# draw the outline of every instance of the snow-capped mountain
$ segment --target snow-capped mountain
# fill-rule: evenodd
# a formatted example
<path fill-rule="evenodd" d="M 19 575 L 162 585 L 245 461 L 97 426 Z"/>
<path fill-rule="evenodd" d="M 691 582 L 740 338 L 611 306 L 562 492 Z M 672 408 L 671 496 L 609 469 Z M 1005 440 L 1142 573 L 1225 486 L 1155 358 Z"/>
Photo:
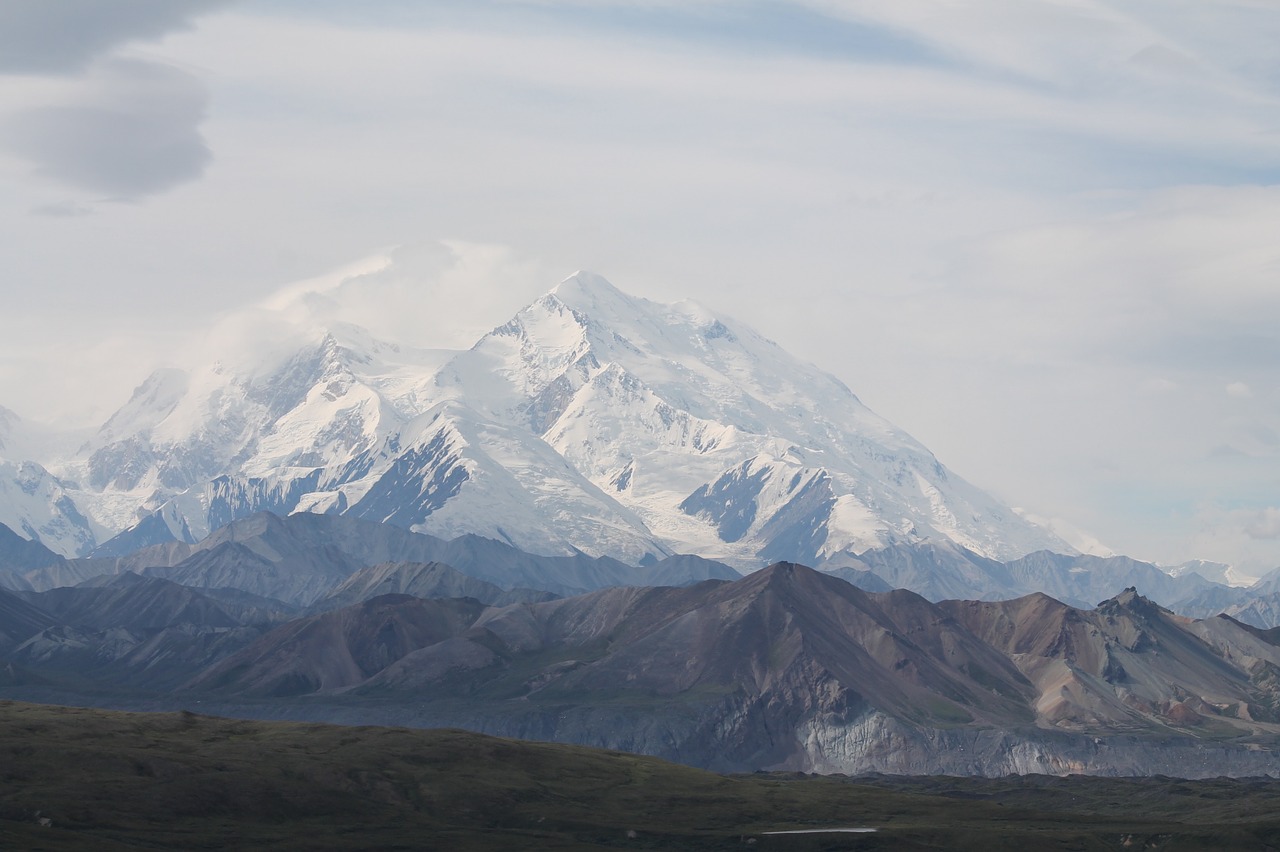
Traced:
<path fill-rule="evenodd" d="M 1192 560 L 1173 566 L 1160 566 L 1173 577 L 1181 577 L 1190 574 L 1196 574 L 1213 582 L 1239 588 L 1247 588 L 1258 582 L 1259 577 L 1245 573 L 1233 565 L 1202 560 Z"/>
<path fill-rule="evenodd" d="M 785 558 L 812 563 L 838 553 L 931 537 L 947 537 L 981 553 L 1007 557 L 1043 547 L 1071 550 L 1069 546 L 949 472 L 921 444 L 868 409 L 837 379 L 796 359 L 753 330 L 690 302 L 662 305 L 625 295 L 598 276 L 579 272 L 444 366 L 435 380 L 441 394 L 466 401 L 484 416 L 538 436 L 600 489 L 637 514 L 652 533 L 671 547 L 747 565 Z"/>
<path fill-rule="evenodd" d="M 0 407 L 0 523 L 30 540 L 39 541 L 62 555 L 77 555 L 91 550 L 97 541 L 93 525 L 80 511 L 68 492 L 66 484 L 33 459 L 39 455 L 57 455 L 61 436 L 26 421 L 9 409 Z"/>
<path fill-rule="evenodd" d="M 80 511 L 64 483 L 39 464 L 31 461 L 15 462 L 0 460 L 0 523 L 32 541 L 38 541 L 60 555 L 77 555 L 92 551 L 96 541 L 93 525 Z"/>
<path fill-rule="evenodd" d="M 865 407 L 838 379 L 793 357 L 752 329 L 691 302 L 660 304 L 626 295 L 598 276 L 579 272 L 462 352 L 419 350 L 382 342 L 353 326 L 301 328 L 272 342 L 271 355 L 229 356 L 196 371 L 157 371 L 72 459 L 50 465 L 83 515 L 120 538 L 108 551 L 175 538 L 193 542 L 221 524 L 257 511 L 343 513 L 446 537 L 475 532 L 538 553 L 586 552 L 641 563 L 679 552 L 700 554 L 751 569 L 781 558 L 811 563 L 884 545 L 943 538 L 990 557 L 1009 559 L 1037 549 L 1073 550 L 1067 543 L 948 471 L 925 447 Z"/>

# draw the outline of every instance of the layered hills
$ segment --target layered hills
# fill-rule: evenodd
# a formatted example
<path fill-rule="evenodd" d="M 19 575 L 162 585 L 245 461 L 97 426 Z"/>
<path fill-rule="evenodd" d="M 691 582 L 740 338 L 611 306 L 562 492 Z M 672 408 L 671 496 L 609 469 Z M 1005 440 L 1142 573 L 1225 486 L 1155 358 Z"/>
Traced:
<path fill-rule="evenodd" d="M 930 601 L 910 591 L 867 592 L 833 575 L 782 562 L 739 580 L 708 580 L 685 587 L 617 586 L 562 599 L 483 602 L 473 597 L 424 598 L 395 593 L 301 615 L 234 605 L 160 578 L 125 575 L 72 589 L 0 594 L 0 605 L 22 612 L 31 635 L 11 637 L 2 653 L 8 695 L 158 707 L 190 704 L 265 717 L 462 727 L 509 736 L 607 746 L 720 770 L 785 769 L 828 772 L 1113 774 L 1250 775 L 1274 772 L 1280 736 L 1280 639 L 1224 616 L 1200 620 L 1177 616 L 1129 589 L 1091 609 L 1078 609 L 1039 593 L 1009 602 Z M 343 588 L 376 591 L 393 570 L 377 565 Z M 405 577 L 446 576 L 440 566 L 408 566 Z"/>
<path fill-rule="evenodd" d="M 40 591 L 125 572 L 146 573 L 205 589 L 230 589 L 303 607 L 318 606 L 347 580 L 362 584 L 359 598 L 375 587 L 382 593 L 420 594 L 424 584 L 439 583 L 492 604 L 506 595 L 538 593 L 566 596 L 604 587 L 624 585 L 681 585 L 707 578 L 736 579 L 739 573 L 722 563 L 691 555 L 674 556 L 640 566 L 583 554 L 548 556 L 527 553 L 504 543 L 469 534 L 449 541 L 390 525 L 343 516 L 299 512 L 284 518 L 265 512 L 229 523 L 195 544 L 171 541 L 116 555 L 68 559 L 0 528 L 0 587 Z M 1132 586 L 1174 612 L 1199 618 L 1225 613 L 1254 626 L 1268 628 L 1280 624 L 1280 596 L 1273 581 L 1265 578 L 1249 588 L 1224 586 L 1189 570 L 1173 576 L 1156 566 L 1124 557 L 1056 554 L 1042 551 L 1004 562 L 984 557 L 949 540 L 931 540 L 893 545 L 854 556 L 843 553 L 817 566 L 872 592 L 906 587 L 935 602 L 951 598 L 999 600 L 1043 592 L 1081 609 Z M 471 578 L 463 582 L 410 565 L 443 564 Z M 381 564 L 385 567 L 356 581 L 351 574 Z M 476 580 L 498 588 L 485 591 Z"/>
<path fill-rule="evenodd" d="M 709 578 L 736 578 L 741 575 L 730 567 L 709 560 L 675 556 L 643 566 L 631 566 L 607 557 L 591 557 L 581 553 L 567 556 L 545 556 L 523 552 L 508 544 L 472 535 L 446 540 L 394 526 L 350 517 L 301 513 L 285 517 L 262 512 L 223 526 L 198 543 L 169 542 L 152 545 L 122 556 L 67 559 L 50 554 L 48 563 L 38 568 L 7 564 L 0 553 L 0 587 L 38 591 L 79 584 L 97 577 L 137 572 L 204 589 L 233 589 L 296 606 L 315 605 L 345 582 L 372 584 L 385 591 L 413 591 L 413 584 L 427 579 L 406 576 L 409 564 L 440 563 L 464 574 L 471 582 L 439 575 L 434 580 L 483 599 L 506 590 L 526 589 L 555 595 L 574 594 L 606 586 L 686 583 Z M 392 565 L 378 578 L 353 578 L 353 573 L 382 564 Z M 500 592 L 482 591 L 476 580 L 496 586 Z M 395 589 L 385 583 L 405 584 Z"/>

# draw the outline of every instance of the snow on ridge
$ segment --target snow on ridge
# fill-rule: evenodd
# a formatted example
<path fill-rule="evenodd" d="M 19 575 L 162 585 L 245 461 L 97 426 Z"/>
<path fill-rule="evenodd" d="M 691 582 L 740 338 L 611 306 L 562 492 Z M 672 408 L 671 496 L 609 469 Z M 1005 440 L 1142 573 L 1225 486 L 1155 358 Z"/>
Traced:
<path fill-rule="evenodd" d="M 92 548 L 97 540 L 93 526 L 85 519 L 69 496 L 65 484 L 39 464 L 31 461 L 0 461 L 0 522 L 19 535 L 42 543 L 50 549 L 64 556 L 77 556 Z"/>
<path fill-rule="evenodd" d="M 1157 565 L 1164 571 L 1174 577 L 1179 577 L 1191 573 L 1197 574 L 1208 580 L 1238 588 L 1249 588 L 1263 578 L 1244 571 L 1233 565 L 1197 559 L 1175 565 Z"/>
<path fill-rule="evenodd" d="M 869 410 L 839 379 L 795 358 L 748 326 L 692 301 L 664 304 L 628 295 L 597 274 L 583 271 L 571 276 L 462 351 L 417 349 L 378 339 L 358 325 L 277 323 L 281 335 L 247 356 L 152 375 L 65 470 L 80 486 L 69 494 L 109 534 L 155 511 L 167 526 L 197 534 L 228 518 L 260 509 L 353 512 L 445 536 L 471 532 L 506 540 L 532 552 L 587 552 L 632 560 L 674 552 L 701 553 L 751 569 L 767 558 L 817 559 L 900 541 L 944 536 L 996 558 L 1068 545 L 948 471 L 918 441 Z"/>
<path fill-rule="evenodd" d="M 521 312 L 494 337 L 513 335 L 521 341 L 521 360 L 499 354 L 486 340 L 476 346 L 498 361 L 498 373 L 526 380 L 507 383 L 517 397 L 494 411 L 551 410 L 558 415 L 544 436 L 603 489 L 616 488 L 622 501 L 635 507 L 657 534 L 671 536 L 676 546 L 687 531 L 687 519 L 674 517 L 679 500 L 657 500 L 683 478 L 686 487 L 712 482 L 772 441 L 780 440 L 827 466 L 840 495 L 899 514 L 887 524 L 870 524 L 848 499 L 836 501 L 850 528 L 824 530 L 830 540 L 862 549 L 887 543 L 892 529 L 903 535 L 949 534 L 978 551 L 998 556 L 1043 547 L 1069 548 L 1056 537 L 1020 520 L 1013 512 L 945 470 L 922 445 L 866 408 L 840 381 L 810 365 L 803 364 L 742 323 L 722 318 L 694 302 L 664 305 L 628 296 L 598 276 L 580 272 Z M 670 423 L 677 420 L 713 424 L 721 431 L 733 429 L 738 447 L 718 455 L 671 445 Z M 646 396 L 643 405 L 615 389 L 604 394 L 603 377 L 627 375 Z M 536 368 L 534 382 L 522 370 L 521 361 Z M 815 529 L 831 522 L 815 516 Z"/>

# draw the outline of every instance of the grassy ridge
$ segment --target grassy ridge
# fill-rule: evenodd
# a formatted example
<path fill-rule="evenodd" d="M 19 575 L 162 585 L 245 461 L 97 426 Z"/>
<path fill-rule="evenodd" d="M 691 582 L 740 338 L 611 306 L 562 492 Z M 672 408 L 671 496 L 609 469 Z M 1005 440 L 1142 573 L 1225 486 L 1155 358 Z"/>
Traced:
<path fill-rule="evenodd" d="M 417 849 L 620 848 L 737 849 L 794 850 L 841 849 L 1098 849 L 1141 848 L 1153 840 L 1163 849 L 1265 849 L 1280 846 L 1280 782 L 1083 779 L 848 779 L 779 775 L 725 777 L 644 757 L 564 745 L 516 742 L 452 730 L 427 731 L 227 720 L 184 713 L 136 714 L 0 702 L 0 848 L 49 849 L 356 848 Z M 876 826 L 874 835 L 765 836 L 763 831 L 825 826 Z M 36 811 L 54 825 L 40 827 Z"/>

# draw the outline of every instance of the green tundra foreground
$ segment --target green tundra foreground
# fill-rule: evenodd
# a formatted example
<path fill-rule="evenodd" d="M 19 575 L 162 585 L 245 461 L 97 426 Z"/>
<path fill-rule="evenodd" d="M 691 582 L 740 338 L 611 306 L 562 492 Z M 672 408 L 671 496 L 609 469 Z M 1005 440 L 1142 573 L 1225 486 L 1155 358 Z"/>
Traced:
<path fill-rule="evenodd" d="M 848 778 L 768 774 L 723 776 L 639 756 L 573 746 L 511 741 L 454 730 L 420 730 L 238 721 L 182 713 L 140 714 L 0 702 L 0 848 L 43 849 L 359 848 L 404 849 L 717 849 L 798 850 L 839 849 L 1280 849 L 1280 781 L 1068 778 Z M 876 828 L 874 833 L 769 835 L 771 831 L 849 827 Z"/>

